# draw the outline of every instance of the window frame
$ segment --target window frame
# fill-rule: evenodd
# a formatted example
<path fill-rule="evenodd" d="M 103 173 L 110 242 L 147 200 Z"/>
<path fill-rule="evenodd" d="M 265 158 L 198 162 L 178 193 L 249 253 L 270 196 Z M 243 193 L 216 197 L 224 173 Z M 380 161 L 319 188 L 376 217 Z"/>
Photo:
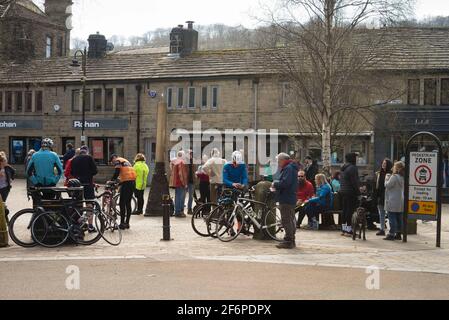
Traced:
<path fill-rule="evenodd" d="M 184 88 L 182 87 L 178 87 L 177 92 L 177 109 L 183 109 L 184 107 Z M 182 99 L 181 104 L 180 103 L 180 99 L 181 101 Z M 180 98 L 181 95 L 181 99 Z"/>
<path fill-rule="evenodd" d="M 72 89 L 71 96 L 71 111 L 74 112 L 81 112 L 81 107 L 80 102 L 81 90 L 79 89 Z M 74 107 L 77 106 L 77 108 Z"/>
<path fill-rule="evenodd" d="M 100 88 L 93 88 L 91 89 L 92 95 L 92 110 L 95 112 L 102 112 L 103 110 L 103 90 Z M 98 102 L 96 99 L 96 93 L 99 93 L 99 102 L 100 102 L 98 106 L 99 106 L 99 109 L 97 109 L 97 105 L 96 102 Z"/>
<path fill-rule="evenodd" d="M 209 87 L 207 86 L 202 86 L 201 89 L 201 109 L 206 110 L 204 109 L 208 109 L 209 99 Z M 204 96 L 204 90 L 206 91 Z M 204 102 L 205 100 L 205 104 Z"/>
<path fill-rule="evenodd" d="M 46 58 L 48 59 L 52 57 L 53 55 L 53 37 L 49 35 L 46 35 Z"/>
<path fill-rule="evenodd" d="M 449 78 L 442 78 L 440 82 L 440 105 L 443 106 L 449 106 Z M 447 88 L 446 90 L 443 90 L 443 83 L 447 83 Z M 445 95 L 444 91 L 446 91 L 446 102 L 444 101 L 443 96 Z"/>
<path fill-rule="evenodd" d="M 34 112 L 42 113 L 43 111 L 43 91 L 41 90 L 37 90 L 34 92 L 35 98 L 35 108 Z"/>
<path fill-rule="evenodd" d="M 3 109 L 4 106 L 3 99 L 4 96 L 3 91 L 0 91 L 0 113 L 3 113 L 4 112 Z"/>
<path fill-rule="evenodd" d="M 408 79 L 407 82 L 407 104 L 410 105 L 420 105 L 421 101 L 421 83 L 420 79 Z M 418 85 L 417 99 L 417 103 L 412 103 L 411 100 L 411 83 L 417 81 Z"/>
<path fill-rule="evenodd" d="M 217 85 L 213 85 L 215 86 L 211 86 L 211 109 L 216 110 L 219 108 L 219 86 Z"/>
<path fill-rule="evenodd" d="M 166 97 L 167 108 L 169 109 L 173 109 L 173 96 L 174 88 L 172 87 L 167 87 L 166 92 L 167 96 Z"/>
<path fill-rule="evenodd" d="M 187 108 L 190 110 L 195 110 L 196 108 L 196 87 L 189 87 L 188 90 L 188 99 Z M 191 92 L 193 89 L 193 106 L 191 106 Z"/>
<path fill-rule="evenodd" d="M 112 88 L 107 88 L 105 89 L 104 90 L 105 99 L 104 106 L 104 111 L 107 112 L 114 112 L 114 89 Z M 110 101 L 108 99 L 108 95 L 110 92 Z M 109 105 L 108 102 L 110 102 L 111 103 Z"/>
<path fill-rule="evenodd" d="M 115 90 L 116 112 L 126 112 L 126 97 L 125 88 L 116 88 Z M 123 104 L 119 104 L 120 99 L 119 98 L 119 92 L 123 92 Z"/>
<path fill-rule="evenodd" d="M 25 91 L 24 94 L 24 112 L 27 113 L 33 112 L 33 91 Z M 28 110 L 28 106 L 30 107 Z"/>
<path fill-rule="evenodd" d="M 424 105 L 435 106 L 437 103 L 437 79 L 435 78 L 425 78 L 424 81 Z M 427 92 L 428 86 L 426 85 L 430 82 L 434 83 L 433 84 L 433 91 L 431 97 L 432 101 L 428 103 L 428 101 L 427 99 L 429 98 Z"/>

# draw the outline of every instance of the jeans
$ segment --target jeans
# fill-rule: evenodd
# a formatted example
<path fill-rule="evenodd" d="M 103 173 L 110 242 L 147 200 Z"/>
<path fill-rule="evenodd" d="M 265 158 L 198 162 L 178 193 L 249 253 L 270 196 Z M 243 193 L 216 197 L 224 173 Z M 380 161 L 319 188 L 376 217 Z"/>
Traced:
<path fill-rule="evenodd" d="M 124 224 L 128 224 L 130 223 L 130 219 L 132 212 L 132 207 L 131 205 L 132 197 L 134 193 L 135 185 L 135 181 L 126 181 L 121 184 L 120 193 L 120 207 L 121 223 Z"/>
<path fill-rule="evenodd" d="M 384 207 L 384 205 L 380 204 L 378 204 L 379 217 L 380 227 L 381 231 L 385 231 L 385 223 L 386 213 Z"/>
<path fill-rule="evenodd" d="M 188 186 L 189 199 L 188 200 L 188 210 L 192 210 L 193 200 L 193 193 L 195 192 L 195 188 L 193 183 L 189 183 Z"/>
<path fill-rule="evenodd" d="M 141 214 L 143 213 L 144 201 L 144 194 L 145 190 L 137 190 L 136 188 L 135 193 L 135 195 L 137 199 L 137 213 Z"/>
<path fill-rule="evenodd" d="M 180 215 L 185 212 L 184 211 L 185 201 L 186 191 L 185 187 L 177 187 L 175 191 L 175 215 Z"/>
<path fill-rule="evenodd" d="M 10 188 L 9 187 L 5 187 L 7 188 L 0 189 L 0 195 L 4 203 L 5 202 L 6 204 L 6 201 L 10 192 Z"/>
<path fill-rule="evenodd" d="M 395 212 L 388 212 L 388 217 L 390 224 L 390 230 L 389 234 L 394 236 L 394 235 L 398 233 L 402 233 L 403 229 L 403 213 Z"/>
<path fill-rule="evenodd" d="M 281 204 L 280 205 L 280 209 L 282 224 L 285 230 L 285 236 L 284 240 L 287 242 L 295 242 L 296 227 L 295 210 L 295 205 Z"/>
<path fill-rule="evenodd" d="M 352 224 L 352 217 L 356 209 L 357 205 L 357 196 L 356 196 L 352 194 L 342 194 L 342 205 L 343 209 L 342 216 L 342 225 L 347 225 L 349 230 L 351 230 Z"/>

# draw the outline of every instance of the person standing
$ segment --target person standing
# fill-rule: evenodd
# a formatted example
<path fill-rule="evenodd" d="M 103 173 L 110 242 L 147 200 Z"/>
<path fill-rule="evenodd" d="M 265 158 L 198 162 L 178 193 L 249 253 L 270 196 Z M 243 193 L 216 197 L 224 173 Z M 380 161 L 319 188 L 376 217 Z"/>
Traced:
<path fill-rule="evenodd" d="M 68 162 L 71 159 L 75 156 L 76 151 L 74 150 L 74 146 L 70 143 L 69 142 L 66 146 L 67 151 L 66 152 L 63 157 L 63 169 L 65 169 Z"/>
<path fill-rule="evenodd" d="M 170 166 L 171 172 L 170 183 L 170 187 L 175 188 L 175 217 L 180 218 L 185 218 L 186 216 L 184 212 L 186 191 L 187 186 L 188 182 L 188 170 L 184 159 L 186 154 L 182 151 L 178 151 L 177 158 L 171 161 Z"/>
<path fill-rule="evenodd" d="M 282 153 L 277 156 L 278 164 L 280 168 L 280 175 L 278 181 L 273 182 L 272 186 L 277 192 L 278 201 L 280 204 L 280 208 L 282 224 L 285 230 L 285 240 L 276 247 L 280 249 L 294 249 L 296 246 L 296 240 L 295 236 L 296 232 L 295 209 L 296 201 L 296 194 L 298 187 L 298 181 L 297 177 L 299 168 L 297 164 L 293 162 L 288 154 Z"/>
<path fill-rule="evenodd" d="M 304 170 L 306 175 L 306 179 L 310 182 L 311 182 L 314 188 L 314 190 L 316 190 L 315 179 L 315 177 L 318 173 L 318 165 L 316 161 L 312 159 L 312 157 L 311 156 L 307 156 L 305 159 L 305 165 Z"/>
<path fill-rule="evenodd" d="M 390 232 L 384 240 L 392 241 L 397 240 L 402 240 L 404 203 L 404 184 L 405 166 L 403 162 L 399 161 L 394 164 L 393 170 L 392 174 L 387 174 L 385 178 L 385 209 L 387 212 L 390 225 Z"/>
<path fill-rule="evenodd" d="M 188 154 L 188 159 L 187 168 L 188 172 L 187 185 L 187 191 L 189 196 L 188 199 L 188 215 L 193 215 L 192 206 L 193 208 L 193 201 L 195 190 L 195 186 L 194 181 L 195 173 L 193 155 L 193 151 L 189 149 Z"/>
<path fill-rule="evenodd" d="M 199 166 L 196 175 L 200 181 L 199 185 L 200 195 L 200 199 L 201 203 L 207 203 L 211 201 L 210 198 L 210 179 L 208 175 L 204 172 L 203 167 L 204 166 Z M 203 161 L 203 165 L 208 161 L 208 157 L 204 154 L 202 161 Z"/>
<path fill-rule="evenodd" d="M 136 215 L 143 215 L 144 199 L 144 194 L 147 184 L 149 173 L 149 168 L 146 163 L 146 159 L 144 154 L 138 153 L 134 160 L 134 169 L 136 173 L 136 178 L 135 195 L 137 199 L 137 210 Z"/>
<path fill-rule="evenodd" d="M 301 169 L 298 173 L 298 182 L 297 199 L 298 213 L 297 228 L 299 229 L 301 226 L 306 213 L 305 213 L 303 204 L 304 204 L 315 195 L 314 187 L 313 187 L 312 183 L 307 180 L 305 176 L 305 172 Z M 312 221 L 308 221 L 309 226 L 312 226 Z"/>
<path fill-rule="evenodd" d="M 67 161 L 64 171 L 65 180 L 64 185 L 67 186 L 68 186 L 69 179 L 70 180 L 74 178 L 71 171 L 72 169 L 72 162 L 75 157 L 79 156 L 81 151 L 80 148 L 77 148 L 75 152 L 75 156 Z"/>
<path fill-rule="evenodd" d="M 12 182 L 14 179 L 16 170 L 8 164 L 7 157 L 5 153 L 4 152 L 0 152 L 0 195 L 4 203 L 5 202 L 6 203 L 8 197 L 11 189 L 12 187 Z"/>
<path fill-rule="evenodd" d="M 386 229 L 385 222 L 386 215 L 385 208 L 385 179 L 387 175 L 392 173 L 392 169 L 393 165 L 392 161 L 387 158 L 383 160 L 380 170 L 376 172 L 376 176 L 374 192 L 374 196 L 376 200 L 379 214 L 380 230 L 376 235 L 379 236 L 385 236 L 385 227 Z"/>
<path fill-rule="evenodd" d="M 203 171 L 209 176 L 210 182 L 210 201 L 217 204 L 219 191 L 220 191 L 223 184 L 223 168 L 226 163 L 225 159 L 221 158 L 221 152 L 216 148 L 214 148 L 211 153 L 211 158 L 205 163 L 203 167 Z"/>
<path fill-rule="evenodd" d="M 114 174 L 111 180 L 116 181 L 118 177 L 120 181 L 120 210 L 121 220 L 120 229 L 124 230 L 130 228 L 130 220 L 132 213 L 132 208 L 131 203 L 135 188 L 136 178 L 136 173 L 133 167 L 130 162 L 126 159 L 113 154 L 110 159 L 112 164 L 115 168 Z"/>
<path fill-rule="evenodd" d="M 28 165 L 31 160 L 32 156 L 37 152 L 33 149 L 30 149 L 28 152 L 27 157 L 25 159 L 25 172 L 27 172 Z M 27 190 L 29 189 L 30 185 L 30 180 L 28 176 L 26 179 L 26 184 Z"/>
<path fill-rule="evenodd" d="M 352 216 L 356 209 L 358 201 L 360 194 L 360 182 L 359 178 L 358 169 L 356 165 L 357 161 L 357 153 L 350 153 L 345 156 L 346 163 L 343 166 L 341 170 L 340 187 L 340 191 L 342 202 L 342 235 L 344 236 L 351 237 L 353 232 L 352 227 Z"/>

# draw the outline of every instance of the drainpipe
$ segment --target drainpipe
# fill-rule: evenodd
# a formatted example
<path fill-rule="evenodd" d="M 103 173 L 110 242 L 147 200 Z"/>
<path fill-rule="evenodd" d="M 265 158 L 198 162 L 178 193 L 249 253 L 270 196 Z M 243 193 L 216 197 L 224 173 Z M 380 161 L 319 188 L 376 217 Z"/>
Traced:
<path fill-rule="evenodd" d="M 259 92 L 258 88 L 259 82 L 259 78 L 255 78 L 253 82 L 254 88 L 254 127 L 256 138 L 256 142 L 254 146 L 254 154 L 256 158 L 256 161 L 253 172 L 253 181 L 257 180 L 256 179 L 257 163 L 257 147 L 258 141 L 257 143 L 258 135 L 257 137 L 258 123 L 258 100 Z"/>
<path fill-rule="evenodd" d="M 136 85 L 137 95 L 137 130 L 136 128 L 137 152 L 135 153 L 139 153 L 140 151 L 140 140 L 141 126 L 140 128 L 141 122 L 141 93 L 142 87 L 139 83 L 139 85 Z"/>

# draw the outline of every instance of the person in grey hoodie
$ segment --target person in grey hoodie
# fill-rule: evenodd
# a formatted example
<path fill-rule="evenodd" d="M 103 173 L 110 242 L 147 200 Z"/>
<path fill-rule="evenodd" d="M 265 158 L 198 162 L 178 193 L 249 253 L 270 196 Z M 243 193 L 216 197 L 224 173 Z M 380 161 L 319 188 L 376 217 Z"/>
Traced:
<path fill-rule="evenodd" d="M 341 169 L 340 182 L 340 193 L 342 197 L 342 235 L 348 237 L 352 236 L 352 216 L 357 207 L 358 203 L 358 199 L 360 195 L 360 182 L 359 178 L 358 169 L 356 165 L 357 158 L 357 154 L 353 153 L 348 153 L 345 157 L 346 162 Z"/>
<path fill-rule="evenodd" d="M 405 166 L 403 162 L 399 161 L 394 164 L 393 170 L 393 174 L 387 174 L 385 181 L 385 209 L 388 213 L 388 217 L 390 225 L 390 232 L 384 240 L 392 241 L 397 240 L 402 240 L 402 236 L 404 204 L 404 184 Z"/>

